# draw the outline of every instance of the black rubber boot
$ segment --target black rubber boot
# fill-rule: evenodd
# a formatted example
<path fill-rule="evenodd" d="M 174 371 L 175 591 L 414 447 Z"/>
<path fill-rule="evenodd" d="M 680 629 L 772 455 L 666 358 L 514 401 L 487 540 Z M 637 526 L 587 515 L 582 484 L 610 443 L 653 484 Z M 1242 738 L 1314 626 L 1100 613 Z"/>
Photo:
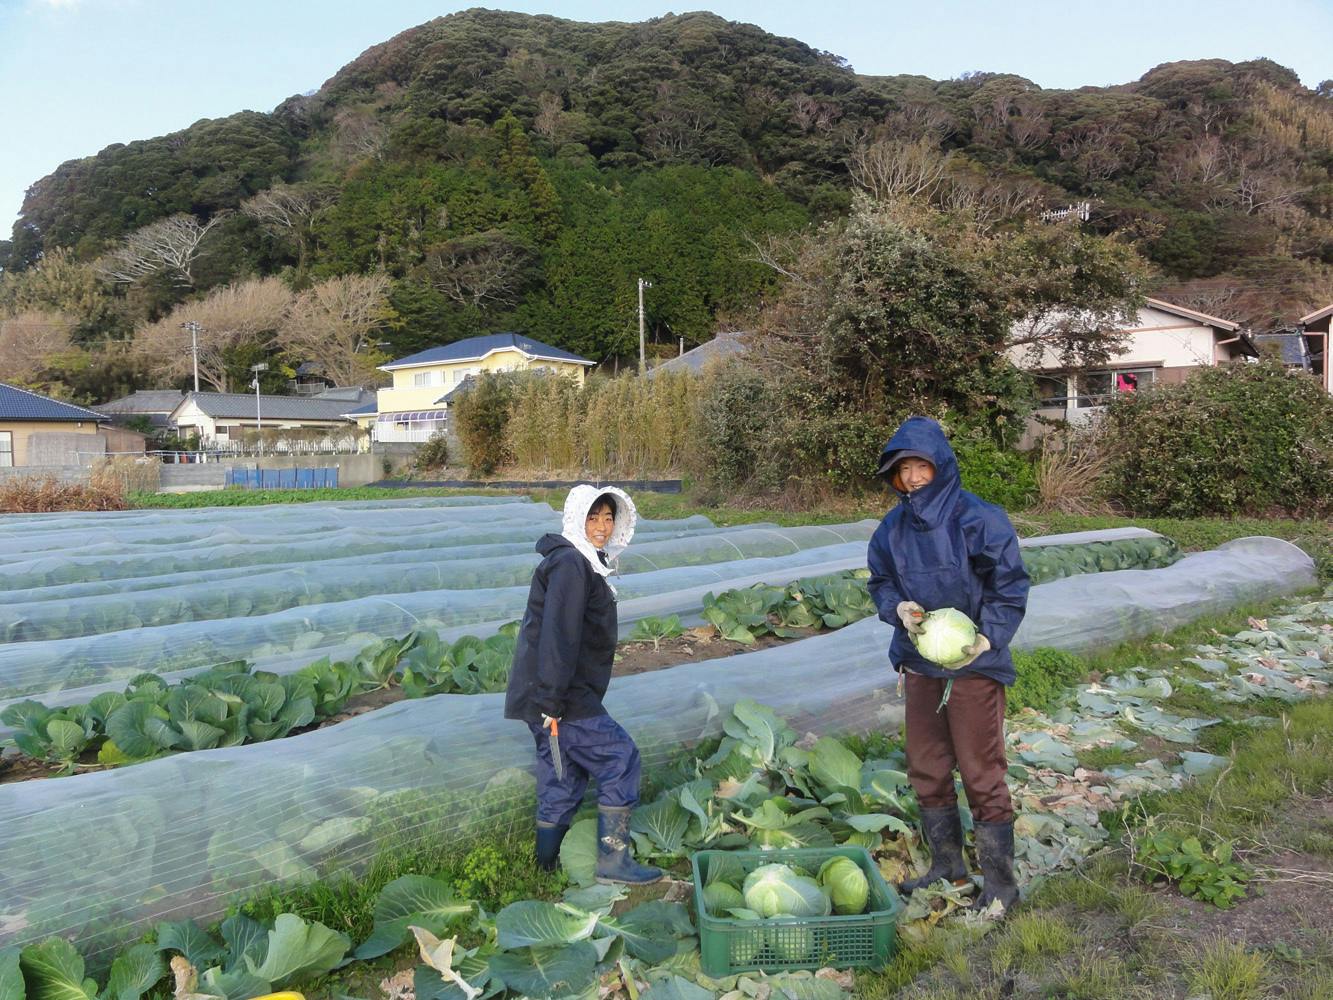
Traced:
<path fill-rule="evenodd" d="M 932 862 L 928 871 L 921 877 L 905 881 L 898 886 L 899 893 L 909 894 L 917 889 L 926 887 L 942 879 L 958 885 L 965 884 L 968 879 L 968 873 L 962 852 L 963 834 L 959 811 L 957 805 L 949 807 L 921 809 L 923 830 L 932 855 Z"/>
<path fill-rule="evenodd" d="M 596 882 L 603 883 L 638 885 L 653 883 L 663 877 L 663 872 L 656 867 L 640 865 L 633 859 L 630 849 L 630 807 L 615 807 L 599 806 L 598 819 L 598 857 L 596 869 Z"/>
<path fill-rule="evenodd" d="M 1019 893 L 1013 869 L 1014 853 L 1013 820 L 1004 822 L 974 822 L 974 832 L 979 864 L 983 877 L 982 891 L 974 905 L 978 909 L 984 909 L 997 899 L 1003 903 L 1006 913 L 1018 901 Z"/>
<path fill-rule="evenodd" d="M 537 867 L 544 871 L 554 871 L 558 865 L 560 846 L 569 828 L 567 825 L 559 825 L 538 821 L 536 828 L 536 859 Z"/>

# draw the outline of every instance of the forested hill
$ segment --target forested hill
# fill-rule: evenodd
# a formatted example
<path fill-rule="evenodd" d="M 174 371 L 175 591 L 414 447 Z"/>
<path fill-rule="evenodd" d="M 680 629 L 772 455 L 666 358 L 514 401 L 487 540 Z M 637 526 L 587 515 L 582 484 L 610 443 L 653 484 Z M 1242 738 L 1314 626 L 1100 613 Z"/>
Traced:
<path fill-rule="evenodd" d="M 635 276 L 653 279 L 652 325 L 663 339 L 705 340 L 720 317 L 739 316 L 767 294 L 773 275 L 746 259 L 747 241 L 845 211 L 851 197 L 850 161 L 863 185 L 921 189 L 948 204 L 1022 206 L 1033 220 L 1045 209 L 1088 200 L 1096 229 L 1134 232 L 1167 283 L 1193 279 L 1194 304 L 1261 323 L 1331 295 L 1324 268 L 1333 261 L 1333 83 L 1311 92 L 1288 70 L 1266 60 L 1235 64 L 1220 60 L 1166 64 L 1127 85 L 1053 92 L 1014 75 L 979 72 L 954 80 L 858 75 L 837 56 L 705 13 L 667 16 L 640 24 L 583 22 L 473 9 L 431 21 L 366 51 L 311 95 L 290 98 L 269 114 L 245 112 L 66 163 L 31 187 L 2 264 L 17 273 L 59 246 L 88 261 L 137 228 L 180 212 L 205 221 L 225 211 L 184 287 L 178 282 L 139 287 L 117 322 L 131 326 L 162 314 L 179 299 L 246 276 L 288 273 L 296 286 L 333 275 L 382 269 L 392 278 L 393 350 L 406 350 L 491 329 L 517 327 L 600 360 L 631 344 Z"/>

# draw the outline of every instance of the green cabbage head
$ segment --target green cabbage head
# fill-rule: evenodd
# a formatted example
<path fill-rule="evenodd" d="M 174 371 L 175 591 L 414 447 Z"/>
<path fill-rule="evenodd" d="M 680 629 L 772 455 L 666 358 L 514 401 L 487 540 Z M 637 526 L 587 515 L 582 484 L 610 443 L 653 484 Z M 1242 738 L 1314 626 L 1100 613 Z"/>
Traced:
<path fill-rule="evenodd" d="M 746 908 L 756 911 L 765 918 L 783 915 L 802 917 L 829 916 L 832 906 L 830 899 L 813 879 L 797 875 L 785 864 L 769 864 L 757 868 L 746 877 L 743 892 Z"/>
<path fill-rule="evenodd" d="M 852 859 L 838 855 L 824 863 L 819 872 L 818 880 L 830 896 L 834 913 L 841 915 L 862 914 L 866 909 L 869 892 L 869 883 L 863 871 Z"/>
<path fill-rule="evenodd" d="M 813 959 L 816 948 L 816 939 L 813 930 L 807 927 L 786 925 L 778 927 L 770 927 L 767 933 L 769 945 L 777 959 L 788 962 L 807 963 Z"/>
<path fill-rule="evenodd" d="M 728 909 L 744 907 L 743 897 L 740 891 L 727 883 L 719 881 L 706 885 L 703 889 L 703 895 L 708 912 L 715 915 L 724 915 Z"/>
<path fill-rule="evenodd" d="M 965 649 L 975 643 L 977 631 L 972 621 L 962 612 L 953 608 L 943 608 L 928 613 L 921 624 L 922 634 L 911 636 L 911 640 L 920 654 L 926 659 L 946 669 L 955 668 L 966 658 Z"/>

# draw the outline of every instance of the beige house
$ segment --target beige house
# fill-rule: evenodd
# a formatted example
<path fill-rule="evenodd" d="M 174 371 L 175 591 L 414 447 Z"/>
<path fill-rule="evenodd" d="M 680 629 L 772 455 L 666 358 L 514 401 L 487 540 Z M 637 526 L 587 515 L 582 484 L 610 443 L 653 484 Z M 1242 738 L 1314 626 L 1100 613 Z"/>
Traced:
<path fill-rule="evenodd" d="M 374 441 L 424 442 L 437 432 L 446 429 L 450 402 L 473 379 L 484 372 L 542 371 L 574 378 L 581 384 L 594 362 L 517 333 L 500 333 L 463 340 L 422 351 L 379 367 L 393 377 L 393 386 L 378 390 L 376 412 L 347 413 L 361 427 L 372 427 Z"/>
<path fill-rule="evenodd" d="M 1303 336 L 1312 371 L 1320 380 L 1326 391 L 1333 393 L 1333 361 L 1330 357 L 1330 341 L 1333 337 L 1330 325 L 1333 320 L 1333 303 L 1302 318 L 1298 322 L 1298 329 Z"/>
<path fill-rule="evenodd" d="M 80 456 L 106 453 L 107 438 L 99 433 L 99 424 L 109 418 L 91 410 L 0 382 L 0 468 L 86 464 Z M 86 437 L 86 447 L 80 439 Z"/>
<path fill-rule="evenodd" d="M 314 397 L 192 392 L 186 395 L 171 411 L 168 424 L 183 436 L 197 435 L 205 447 L 225 447 L 258 430 L 266 431 L 323 430 L 329 438 L 349 437 L 358 433 L 343 415 L 356 407 L 358 401 L 345 398 L 326 398 Z"/>
<path fill-rule="evenodd" d="M 1179 383 L 1194 369 L 1232 363 L 1255 355 L 1254 347 L 1236 323 L 1192 310 L 1151 297 L 1135 318 L 1134 326 L 1122 331 L 1127 337 L 1124 349 L 1112 356 L 1104 368 L 1073 373 L 1062 367 L 1055 352 L 1049 349 L 1035 362 L 1016 349 L 1011 355 L 1011 360 L 1035 374 L 1040 398 L 1034 416 L 1075 421 L 1099 411 L 1117 392 L 1130 392 L 1157 383 Z"/>

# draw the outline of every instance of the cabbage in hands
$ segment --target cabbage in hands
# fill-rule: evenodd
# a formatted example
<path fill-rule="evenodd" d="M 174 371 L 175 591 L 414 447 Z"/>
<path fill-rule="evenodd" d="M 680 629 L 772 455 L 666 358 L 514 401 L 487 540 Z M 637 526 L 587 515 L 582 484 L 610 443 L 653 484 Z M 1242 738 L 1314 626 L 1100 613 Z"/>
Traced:
<path fill-rule="evenodd" d="M 866 910 L 869 892 L 869 883 L 863 871 L 852 859 L 844 856 L 838 856 L 830 859 L 820 868 L 818 880 L 830 896 L 834 913 L 841 915 L 861 914 Z"/>
<path fill-rule="evenodd" d="M 965 650 L 976 642 L 977 630 L 972 621 L 962 612 L 953 608 L 943 608 L 928 613 L 921 624 L 922 633 L 909 636 L 921 657 L 946 669 L 957 668 L 967 657 Z"/>
<path fill-rule="evenodd" d="M 796 875 L 788 866 L 781 864 L 768 864 L 757 868 L 746 877 L 743 890 L 745 905 L 765 918 L 780 916 L 813 917 L 828 916 L 832 909 L 831 901 L 817 882 L 807 877 Z"/>

